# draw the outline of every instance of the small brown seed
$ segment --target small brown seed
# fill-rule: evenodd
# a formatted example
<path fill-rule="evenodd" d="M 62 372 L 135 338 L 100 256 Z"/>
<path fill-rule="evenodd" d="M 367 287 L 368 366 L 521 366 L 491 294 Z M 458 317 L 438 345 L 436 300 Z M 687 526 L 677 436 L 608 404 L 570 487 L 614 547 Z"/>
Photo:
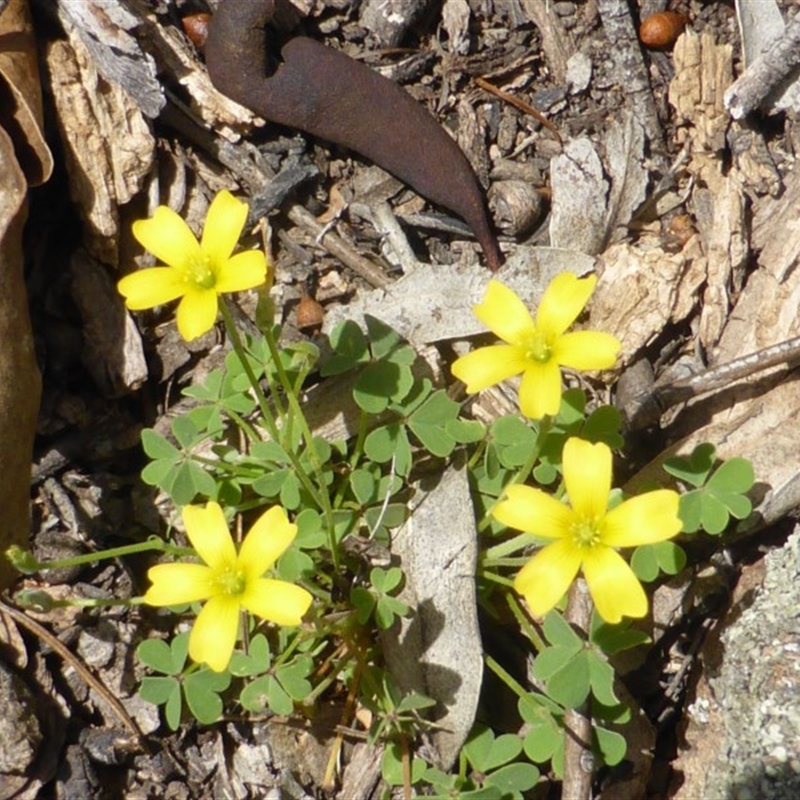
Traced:
<path fill-rule="evenodd" d="M 324 311 L 323 306 L 306 292 L 303 292 L 296 310 L 296 317 L 297 327 L 302 330 L 315 329 L 320 328 L 324 319 Z"/>
<path fill-rule="evenodd" d="M 667 48 L 673 45 L 682 32 L 687 22 L 687 16 L 675 12 L 665 11 L 648 16 L 640 25 L 639 36 L 642 43 L 651 48 Z"/>
<path fill-rule="evenodd" d="M 192 43 L 201 51 L 204 49 L 208 33 L 208 29 L 211 18 L 211 15 L 207 13 L 198 13 L 196 14 L 188 15 L 182 18 L 182 25 L 186 34 Z"/>

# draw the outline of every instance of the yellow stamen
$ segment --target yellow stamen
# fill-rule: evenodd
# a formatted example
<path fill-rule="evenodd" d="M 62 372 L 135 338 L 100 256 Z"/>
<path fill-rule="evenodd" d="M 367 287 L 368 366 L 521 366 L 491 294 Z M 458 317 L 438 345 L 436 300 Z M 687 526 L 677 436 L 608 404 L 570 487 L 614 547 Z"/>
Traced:
<path fill-rule="evenodd" d="M 208 290 L 213 289 L 216 283 L 216 276 L 211 266 L 211 262 L 207 255 L 201 254 L 187 265 L 186 278 L 187 283 L 193 284 L 200 289 Z"/>

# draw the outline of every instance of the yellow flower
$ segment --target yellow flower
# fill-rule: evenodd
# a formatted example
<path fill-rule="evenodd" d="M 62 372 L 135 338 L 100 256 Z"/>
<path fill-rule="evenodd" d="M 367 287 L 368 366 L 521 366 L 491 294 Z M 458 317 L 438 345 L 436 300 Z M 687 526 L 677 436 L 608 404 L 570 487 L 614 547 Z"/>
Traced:
<path fill-rule="evenodd" d="M 507 344 L 483 347 L 457 359 L 452 368 L 453 375 L 465 383 L 469 393 L 476 393 L 516 375 L 522 374 L 519 396 L 520 409 L 525 416 L 535 419 L 558 413 L 561 397 L 561 366 L 576 370 L 606 369 L 614 364 L 621 345 L 615 337 L 606 333 L 586 331 L 565 333 L 585 307 L 595 287 L 596 276 L 580 279 L 570 273 L 561 273 L 551 281 L 544 293 L 534 320 L 522 301 L 512 290 L 493 280 L 489 283 L 483 302 L 472 309 L 478 319 Z"/>
<path fill-rule="evenodd" d="M 304 589 L 284 581 L 262 577 L 294 540 L 297 530 L 280 506 L 272 507 L 259 518 L 244 539 L 238 555 L 221 507 L 216 502 L 209 502 L 206 507 L 186 506 L 182 513 L 188 538 L 205 564 L 189 563 L 158 564 L 147 572 L 152 585 L 144 597 L 144 602 L 154 606 L 171 606 L 206 600 L 194 624 L 189 641 L 189 654 L 196 662 L 208 664 L 213 671 L 221 672 L 228 666 L 238 634 L 241 608 L 261 618 L 285 626 L 298 625 L 311 604 L 312 596 Z"/>
<path fill-rule="evenodd" d="M 182 297 L 177 312 L 177 326 L 184 339 L 190 341 L 210 330 L 216 319 L 219 294 L 240 291 L 262 285 L 266 278 L 266 258 L 261 251 L 251 250 L 232 255 L 247 219 L 248 205 L 222 190 L 210 205 L 200 243 L 184 220 L 167 206 L 158 206 L 152 218 L 135 222 L 133 228 L 134 237 L 167 266 L 143 269 L 124 277 L 118 284 L 118 290 L 125 297 L 127 307 L 132 310 L 148 309 Z"/>
<path fill-rule="evenodd" d="M 566 443 L 563 452 L 563 474 L 570 506 L 539 490 L 521 485 L 508 486 L 507 497 L 494 509 L 494 516 L 506 525 L 553 541 L 535 554 L 516 576 L 513 588 L 524 597 L 533 614 L 542 615 L 552 609 L 564 594 L 581 569 L 598 612 L 605 621 L 617 624 L 622 616 L 641 617 L 647 613 L 647 597 L 628 563 L 613 549 L 659 542 L 675 536 L 682 528 L 678 515 L 679 495 L 673 490 L 656 490 L 627 500 L 609 511 L 607 507 L 612 478 L 612 458 L 610 449 L 605 444 L 594 444 L 572 437 Z"/>

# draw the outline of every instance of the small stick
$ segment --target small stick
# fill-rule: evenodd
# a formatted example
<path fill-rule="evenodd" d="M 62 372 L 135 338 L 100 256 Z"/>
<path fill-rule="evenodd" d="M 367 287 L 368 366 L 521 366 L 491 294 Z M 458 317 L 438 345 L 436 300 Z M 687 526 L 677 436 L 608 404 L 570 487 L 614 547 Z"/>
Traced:
<path fill-rule="evenodd" d="M 594 765 L 594 759 L 592 751 L 592 734 L 590 698 L 577 709 L 567 709 L 564 716 L 565 734 L 564 763 L 564 774 L 562 786 L 562 800 L 590 800 Z M 593 605 L 584 580 L 580 577 L 572 583 L 569 591 L 565 619 L 585 635 L 588 633 Z"/>
<path fill-rule="evenodd" d="M 697 396 L 718 390 L 760 371 L 782 364 L 790 365 L 800 360 L 800 336 L 788 340 L 699 373 L 688 378 L 656 385 L 649 391 L 636 396 L 631 404 L 632 409 L 626 412 L 629 430 L 638 430 L 655 424 L 663 413 L 672 406 Z"/>
<path fill-rule="evenodd" d="M 796 15 L 787 25 L 782 35 L 768 46 L 757 59 L 748 66 L 743 73 L 725 92 L 724 102 L 734 119 L 741 119 L 756 108 L 776 86 L 800 61 L 800 15 Z"/>
<path fill-rule="evenodd" d="M 54 635 L 39 623 L 24 613 L 10 605 L 0 598 L 0 613 L 12 619 L 42 640 L 66 662 L 71 665 L 86 684 L 105 700 L 121 722 L 130 730 L 137 742 L 141 742 L 143 735 L 136 723 L 117 697 L 92 673 L 78 657 L 74 654 Z"/>
<path fill-rule="evenodd" d="M 289 210 L 287 215 L 295 224 L 308 230 L 316 237 L 324 248 L 374 287 L 381 288 L 388 286 L 391 282 L 387 276 L 371 261 L 358 253 L 353 247 L 337 234 L 326 230 L 325 226 L 317 221 L 312 214 L 300 205 L 294 205 Z"/>
<path fill-rule="evenodd" d="M 531 116 L 553 134 L 560 145 L 564 143 L 555 125 L 534 107 L 514 96 L 500 89 L 481 77 L 475 77 L 474 82 L 481 88 L 491 93 L 517 108 L 524 113 Z"/>

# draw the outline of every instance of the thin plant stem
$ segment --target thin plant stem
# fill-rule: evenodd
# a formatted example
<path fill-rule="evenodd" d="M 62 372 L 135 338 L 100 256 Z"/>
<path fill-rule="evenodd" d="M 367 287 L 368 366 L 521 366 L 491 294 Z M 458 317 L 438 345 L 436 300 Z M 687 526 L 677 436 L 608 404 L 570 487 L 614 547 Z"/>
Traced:
<path fill-rule="evenodd" d="M 508 606 L 523 632 L 531 642 L 537 652 L 542 652 L 546 646 L 545 642 L 541 637 L 528 616 L 521 607 L 517 595 L 514 593 L 510 592 L 506 594 L 506 601 Z"/>
<path fill-rule="evenodd" d="M 491 655 L 484 653 L 484 660 L 487 666 L 496 676 L 500 678 L 507 687 L 522 699 L 528 699 L 530 692 L 524 687 L 494 659 Z"/>
<path fill-rule="evenodd" d="M 239 359 L 255 394 L 264 423 L 271 438 L 276 442 L 280 442 L 281 440 L 276 420 L 270 408 L 262 388 L 253 371 L 248 358 L 240 335 L 226 302 L 220 297 L 219 304 L 220 312 L 233 348 Z"/>
<path fill-rule="evenodd" d="M 315 500 L 325 516 L 329 534 L 329 540 L 334 567 L 338 569 L 338 554 L 336 546 L 332 509 L 319 462 L 305 417 L 300 410 L 296 397 L 292 392 L 288 377 L 280 361 L 280 356 L 270 331 L 266 331 L 265 338 L 283 386 L 287 389 L 289 401 L 295 415 L 301 423 L 311 459 L 320 485 L 315 487 L 289 442 L 284 449 L 301 484 Z M 251 367 L 240 335 L 226 302 L 220 297 L 219 308 L 233 347 L 243 367 L 255 394 L 266 428 L 273 441 L 278 442 L 282 441 L 276 420 L 270 409 L 265 395 Z M 272 391 L 274 400 L 278 392 Z"/>
<path fill-rule="evenodd" d="M 329 495 L 327 491 L 323 467 L 314 443 L 312 434 L 305 416 L 300 405 L 295 388 L 291 383 L 281 360 L 280 355 L 271 327 L 267 326 L 264 336 L 278 375 L 279 380 L 286 393 L 290 410 L 289 418 L 297 421 L 306 444 L 308 455 L 320 489 L 321 508 L 325 517 L 329 533 L 329 544 L 334 568 L 338 570 L 338 550 L 336 542 L 332 508 Z"/>
<path fill-rule="evenodd" d="M 191 555 L 195 553 L 194 549 L 177 546 L 160 539 L 151 538 L 143 542 L 93 552 L 61 559 L 48 560 L 43 562 L 35 559 L 29 551 L 25 550 L 18 554 L 9 552 L 13 565 L 25 574 L 31 574 L 42 571 L 93 563 L 103 560 L 122 557 L 150 551 L 160 551 L 176 556 Z"/>
<path fill-rule="evenodd" d="M 552 427 L 552 418 L 547 416 L 540 419 L 536 440 L 526 460 L 508 484 L 509 486 L 524 483 L 530 475 L 540 455 L 546 438 Z M 478 524 L 478 532 L 481 533 L 487 529 L 491 523 L 493 510 L 503 498 L 504 493 L 501 494 L 487 511 L 484 517 Z"/>
<path fill-rule="evenodd" d="M 493 563 L 497 559 L 506 557 L 510 554 L 523 549 L 529 546 L 536 541 L 536 537 L 532 534 L 526 533 L 522 533 L 491 547 L 485 551 L 484 558 L 485 563 Z"/>

